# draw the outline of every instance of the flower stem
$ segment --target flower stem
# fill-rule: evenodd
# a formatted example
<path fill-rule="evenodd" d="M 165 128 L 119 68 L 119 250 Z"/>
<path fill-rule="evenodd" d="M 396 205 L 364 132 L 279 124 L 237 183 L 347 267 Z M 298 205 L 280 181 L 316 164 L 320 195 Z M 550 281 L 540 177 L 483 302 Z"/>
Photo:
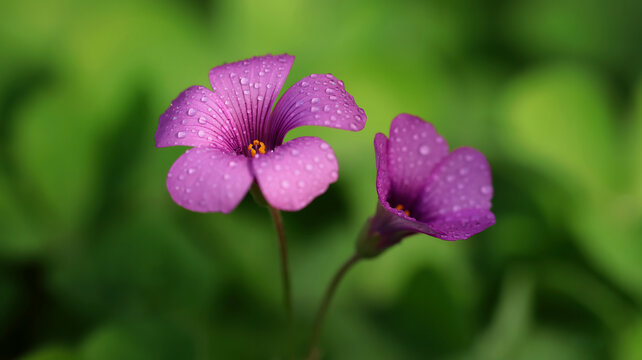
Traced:
<path fill-rule="evenodd" d="M 348 270 L 360 260 L 361 256 L 359 254 L 355 254 L 350 258 L 341 266 L 332 279 L 325 293 L 316 316 L 308 354 L 308 360 L 318 360 L 319 352 L 317 348 L 324 321 L 329 305 L 338 285 Z"/>
<path fill-rule="evenodd" d="M 283 222 L 280 210 L 268 205 L 269 211 L 273 219 L 278 237 L 280 254 L 283 289 L 283 299 L 288 323 L 288 327 L 291 331 L 293 324 L 293 316 L 291 296 L 291 291 L 287 250 L 285 233 L 283 225 Z"/>

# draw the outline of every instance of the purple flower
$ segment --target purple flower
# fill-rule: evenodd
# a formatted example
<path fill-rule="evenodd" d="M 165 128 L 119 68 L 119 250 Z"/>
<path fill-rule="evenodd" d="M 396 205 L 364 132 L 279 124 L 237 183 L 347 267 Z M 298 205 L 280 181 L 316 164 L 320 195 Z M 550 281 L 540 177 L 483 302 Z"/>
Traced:
<path fill-rule="evenodd" d="M 374 140 L 377 168 L 377 189 L 379 200 L 376 215 L 371 219 L 360 240 L 359 251 L 366 256 L 374 256 L 409 235 L 419 232 L 445 240 L 466 239 L 494 224 L 495 216 L 490 210 L 493 191 L 489 164 L 483 154 L 473 148 L 463 147 L 449 153 L 448 144 L 435 130 L 432 124 L 412 115 L 401 114 L 392 121 L 389 140 L 384 134 L 378 133 Z"/>
<path fill-rule="evenodd" d="M 366 119 L 364 111 L 357 106 L 352 96 L 346 92 L 343 83 L 330 74 L 319 75 L 313 74 L 304 78 L 286 91 L 272 110 L 273 105 L 286 79 L 294 60 L 290 55 L 267 55 L 216 67 L 210 70 L 209 76 L 213 91 L 201 86 L 193 86 L 181 93 L 161 116 L 155 138 L 157 147 L 181 145 L 194 147 L 178 158 L 169 171 L 167 185 L 170 195 L 176 203 L 192 211 L 228 213 L 234 209 L 246 194 L 255 179 L 268 203 L 279 209 L 293 211 L 303 208 L 319 195 L 325 192 L 329 184 L 338 179 L 338 164 L 332 149 L 327 143 L 316 137 L 300 137 L 283 144 L 286 133 L 299 126 L 314 125 L 357 131 L 364 127 Z"/>

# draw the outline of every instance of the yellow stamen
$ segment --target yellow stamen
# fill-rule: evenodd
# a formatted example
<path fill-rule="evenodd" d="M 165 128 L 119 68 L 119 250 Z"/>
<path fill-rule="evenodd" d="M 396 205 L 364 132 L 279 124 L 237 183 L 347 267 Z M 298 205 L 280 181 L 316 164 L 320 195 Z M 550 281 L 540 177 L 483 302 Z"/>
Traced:
<path fill-rule="evenodd" d="M 410 214 L 409 210 L 405 210 L 403 205 L 399 204 L 395 207 L 395 209 L 403 211 L 407 216 L 410 216 Z"/>
<path fill-rule="evenodd" d="M 256 156 L 257 152 L 260 154 L 265 154 L 266 152 L 265 145 L 262 141 L 255 140 L 250 144 L 248 146 L 248 150 L 249 150 L 252 157 Z"/>

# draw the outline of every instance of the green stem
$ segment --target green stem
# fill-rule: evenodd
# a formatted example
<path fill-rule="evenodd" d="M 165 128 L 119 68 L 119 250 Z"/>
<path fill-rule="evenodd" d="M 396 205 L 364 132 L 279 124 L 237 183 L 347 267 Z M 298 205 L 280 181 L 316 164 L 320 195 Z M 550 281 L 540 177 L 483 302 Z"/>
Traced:
<path fill-rule="evenodd" d="M 362 258 L 359 254 L 355 254 L 345 262 L 333 277 L 325 293 L 316 316 L 308 354 L 308 360 L 318 360 L 319 352 L 317 348 L 324 321 L 329 305 L 338 285 L 348 270 Z"/>
<path fill-rule="evenodd" d="M 283 297 L 287 319 L 289 329 L 291 331 L 293 324 L 293 316 L 291 296 L 291 291 L 287 251 L 286 240 L 282 217 L 280 211 L 269 205 L 268 206 L 269 211 L 273 219 L 277 233 L 279 244 L 283 289 Z"/>

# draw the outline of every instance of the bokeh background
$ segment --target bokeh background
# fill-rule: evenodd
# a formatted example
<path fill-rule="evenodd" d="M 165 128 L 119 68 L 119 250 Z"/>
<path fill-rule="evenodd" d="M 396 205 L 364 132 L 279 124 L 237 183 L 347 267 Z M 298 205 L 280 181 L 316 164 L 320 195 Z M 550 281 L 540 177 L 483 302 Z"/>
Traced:
<path fill-rule="evenodd" d="M 186 86 L 208 85 L 209 68 L 256 55 L 287 52 L 297 57 L 285 88 L 310 73 L 334 73 L 369 116 L 366 128 L 358 133 L 311 127 L 295 129 L 288 137 L 307 135 L 323 136 L 335 149 L 341 168 L 339 181 L 303 211 L 284 214 L 289 244 L 296 312 L 297 354 L 303 357 L 315 309 L 332 272 L 352 253 L 356 234 L 376 205 L 373 134 L 387 131 L 392 117 L 401 112 L 416 114 L 433 123 L 452 147 L 473 146 L 486 153 L 494 173 L 496 226 L 466 241 L 450 242 L 414 235 L 375 260 L 358 264 L 342 283 L 328 317 L 322 341 L 325 359 L 642 359 L 642 3 L 636 0 L 551 0 L 307 1 L 209 0 L 11 1 L 0 2 L 0 359 L 49 360 L 74 359 L 279 359 L 286 352 L 276 237 L 267 211 L 248 198 L 230 215 L 190 213 L 172 202 L 165 187 L 166 171 L 185 148 L 155 149 L 153 139 L 159 116 Z"/>

